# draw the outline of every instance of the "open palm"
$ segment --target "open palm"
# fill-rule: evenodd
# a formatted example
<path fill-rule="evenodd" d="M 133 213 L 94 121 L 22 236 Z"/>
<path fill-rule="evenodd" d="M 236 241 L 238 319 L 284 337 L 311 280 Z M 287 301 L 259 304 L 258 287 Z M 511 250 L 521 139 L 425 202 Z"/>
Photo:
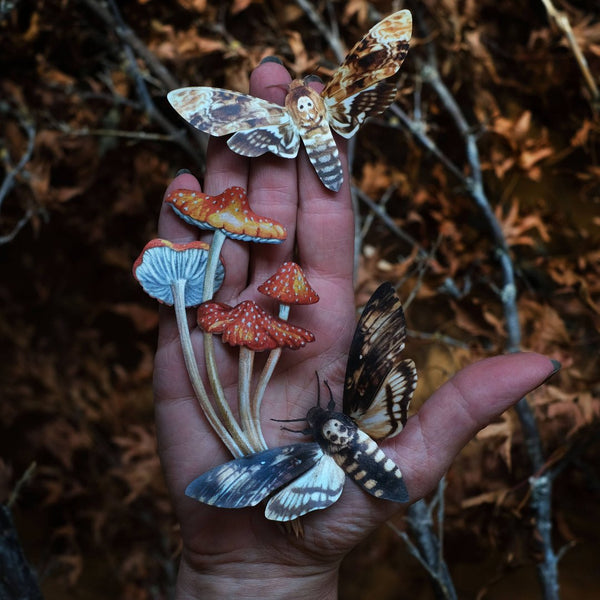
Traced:
<path fill-rule="evenodd" d="M 201 473 L 231 458 L 203 416 L 186 374 L 173 311 L 165 307 L 161 312 L 159 343 L 155 365 L 155 389 L 159 452 L 182 531 L 183 554 L 178 583 L 178 597 L 226 597 L 243 592 L 246 597 L 335 597 L 338 563 L 349 550 L 402 505 L 373 499 L 348 480 L 341 499 L 330 508 L 301 517 L 305 536 L 298 539 L 264 517 L 262 508 L 234 510 L 220 509 L 201 504 L 183 495 L 186 486 Z M 262 410 L 262 427 L 269 447 L 303 440 L 299 435 L 285 431 L 270 419 L 296 419 L 304 417 L 316 398 L 315 371 L 330 384 L 338 402 L 341 397 L 347 354 L 355 323 L 354 295 L 352 282 L 354 229 L 347 170 L 343 187 L 337 194 L 325 190 L 302 151 L 297 160 L 280 159 L 267 155 L 250 161 L 231 152 L 222 140 L 210 140 L 204 192 L 215 195 L 236 184 L 246 188 L 253 211 L 286 225 L 288 240 L 277 246 L 227 241 L 222 251 L 227 275 L 215 299 L 233 305 L 250 298 L 266 308 L 275 310 L 255 289 L 285 261 L 295 257 L 320 297 L 319 304 L 291 309 L 290 321 L 315 333 L 316 341 L 299 350 L 285 350 L 267 389 Z M 399 436 L 382 447 L 402 469 L 412 501 L 417 500 L 434 487 L 462 446 L 483 426 L 550 375 L 555 366 L 546 358 L 534 353 L 493 358 L 464 369 L 432 396 Z M 258 66 L 251 79 L 251 94 L 282 103 L 289 77 L 283 66 L 269 61 Z M 180 220 L 168 205 L 162 205 L 158 235 L 174 242 L 186 242 L 208 236 Z M 219 375 L 234 408 L 238 374 L 238 349 L 222 345 L 217 338 L 216 346 Z M 189 320 L 198 364 L 203 364 L 202 334 L 194 325 L 194 311 L 190 311 Z M 186 173 L 177 177 L 168 188 L 201 189 L 196 179 Z"/>

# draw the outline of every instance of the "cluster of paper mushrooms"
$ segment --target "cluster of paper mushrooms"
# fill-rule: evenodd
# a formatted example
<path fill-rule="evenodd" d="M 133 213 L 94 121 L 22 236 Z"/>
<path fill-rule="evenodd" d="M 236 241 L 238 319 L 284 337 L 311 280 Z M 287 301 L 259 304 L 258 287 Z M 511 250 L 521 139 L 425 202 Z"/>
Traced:
<path fill-rule="evenodd" d="M 251 210 L 245 191 L 240 187 L 230 187 L 218 196 L 211 196 L 197 191 L 178 189 L 169 194 L 165 202 L 171 205 L 175 213 L 191 225 L 214 232 L 210 245 L 201 241 L 179 244 L 157 238 L 147 244 L 133 265 L 133 274 L 146 292 L 163 304 L 174 306 L 184 360 L 192 386 L 209 423 L 235 458 L 267 448 L 260 425 L 260 409 L 265 390 L 284 348 L 298 349 L 315 340 L 312 332 L 287 322 L 290 306 L 317 302 L 319 297 L 309 284 L 300 267 L 292 262 L 285 262 L 277 272 L 258 287 L 260 292 L 279 301 L 279 316 L 272 316 L 254 302 L 247 299 L 234 307 L 211 300 L 224 280 L 225 267 L 221 259 L 221 249 L 226 238 L 256 243 L 282 243 L 287 237 L 286 229 L 278 222 L 258 215 Z M 221 335 L 222 341 L 239 348 L 238 404 L 240 423 L 234 417 L 224 393 L 215 359 L 213 335 Z M 197 326 L 203 331 L 205 362 L 214 402 L 210 400 L 201 378 L 193 348 L 185 309 L 197 306 Z M 252 392 L 252 379 L 254 353 L 269 350 L 269 356 Z"/>

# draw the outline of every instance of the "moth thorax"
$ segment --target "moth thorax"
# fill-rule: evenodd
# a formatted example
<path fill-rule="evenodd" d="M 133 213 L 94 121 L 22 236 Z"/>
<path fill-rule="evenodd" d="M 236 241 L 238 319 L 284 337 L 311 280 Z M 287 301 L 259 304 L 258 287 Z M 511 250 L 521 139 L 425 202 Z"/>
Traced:
<path fill-rule="evenodd" d="M 325 439 L 332 444 L 338 446 L 346 446 L 352 440 L 354 432 L 347 424 L 336 418 L 330 418 L 323 423 L 321 430 L 324 439 Z"/>
<path fill-rule="evenodd" d="M 319 125 L 325 116 L 326 112 L 325 104 L 319 93 L 309 87 L 299 80 L 295 80 L 290 85 L 289 91 L 285 100 L 285 105 L 296 123 L 304 127 L 313 127 Z"/>

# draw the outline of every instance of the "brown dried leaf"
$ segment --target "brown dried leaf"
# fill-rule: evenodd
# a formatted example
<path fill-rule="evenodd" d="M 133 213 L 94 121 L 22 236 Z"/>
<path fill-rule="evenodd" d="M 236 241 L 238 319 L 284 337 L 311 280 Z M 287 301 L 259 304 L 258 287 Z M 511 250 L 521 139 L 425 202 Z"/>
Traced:
<path fill-rule="evenodd" d="M 178 4 L 179 4 L 184 8 L 191 11 L 195 12 L 202 13 L 206 10 L 206 0 L 177 0 Z"/>

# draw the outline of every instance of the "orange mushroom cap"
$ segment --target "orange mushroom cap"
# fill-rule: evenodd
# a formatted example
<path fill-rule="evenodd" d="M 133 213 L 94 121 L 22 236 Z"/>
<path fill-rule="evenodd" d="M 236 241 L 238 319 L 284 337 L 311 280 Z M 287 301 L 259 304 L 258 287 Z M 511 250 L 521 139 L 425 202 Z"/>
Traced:
<path fill-rule="evenodd" d="M 303 271 L 299 265 L 291 261 L 282 264 L 277 272 L 259 286 L 258 291 L 270 297 L 274 298 L 284 304 L 312 304 L 319 301 L 319 296 L 310 285 Z"/>
<path fill-rule="evenodd" d="M 269 314 L 252 301 L 246 300 L 234 307 L 219 302 L 205 302 L 198 307 L 197 318 L 198 326 L 207 333 L 222 334 L 223 341 L 232 345 L 245 346 L 254 351 L 262 351 L 284 346 L 295 349 L 302 347 L 315 339 L 313 334 L 307 330 L 290 324 Z"/>
<path fill-rule="evenodd" d="M 234 186 L 226 189 L 223 193 L 216 196 L 210 196 L 198 191 L 183 189 L 176 189 L 167 196 L 165 202 L 172 205 L 175 212 L 188 223 L 204 229 L 219 230 L 229 237 L 235 239 L 266 243 L 280 243 L 288 237 L 285 227 L 278 222 L 256 214 L 250 208 L 247 196 L 243 188 L 238 186 Z"/>

